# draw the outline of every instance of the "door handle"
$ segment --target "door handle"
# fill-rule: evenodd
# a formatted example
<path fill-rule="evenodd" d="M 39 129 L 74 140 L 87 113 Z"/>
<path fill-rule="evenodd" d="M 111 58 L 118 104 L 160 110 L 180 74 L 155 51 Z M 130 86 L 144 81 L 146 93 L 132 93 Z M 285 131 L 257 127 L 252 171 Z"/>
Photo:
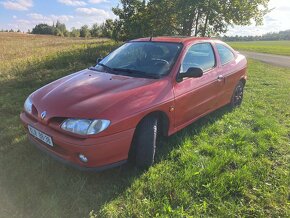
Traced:
<path fill-rule="evenodd" d="M 217 79 L 219 82 L 223 80 L 224 78 L 224 76 L 223 75 L 219 75 L 217 78 Z"/>

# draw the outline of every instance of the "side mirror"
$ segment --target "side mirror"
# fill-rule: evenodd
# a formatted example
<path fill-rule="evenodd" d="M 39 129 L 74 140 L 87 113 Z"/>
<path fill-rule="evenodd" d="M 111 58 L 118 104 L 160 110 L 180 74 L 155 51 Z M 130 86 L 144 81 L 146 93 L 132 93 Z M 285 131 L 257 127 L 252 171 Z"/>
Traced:
<path fill-rule="evenodd" d="M 187 77 L 192 78 L 198 78 L 203 76 L 203 70 L 200 68 L 194 67 L 189 68 L 185 73 L 179 73 L 178 76 L 178 81 L 182 81 L 184 77 L 185 78 Z"/>
<path fill-rule="evenodd" d="M 97 58 L 97 64 L 103 60 L 103 58 Z"/>

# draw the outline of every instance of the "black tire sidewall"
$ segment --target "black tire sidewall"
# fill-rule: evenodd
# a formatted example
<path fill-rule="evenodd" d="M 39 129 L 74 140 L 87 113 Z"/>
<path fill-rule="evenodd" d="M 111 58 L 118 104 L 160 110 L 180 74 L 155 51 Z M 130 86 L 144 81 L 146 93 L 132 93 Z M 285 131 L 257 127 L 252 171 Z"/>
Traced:
<path fill-rule="evenodd" d="M 136 164 L 137 166 L 142 168 L 146 168 L 152 165 L 154 161 L 156 147 L 158 122 L 157 118 L 153 117 L 146 117 L 140 124 L 137 128 L 137 131 L 135 143 L 136 148 L 135 152 L 136 156 Z"/>
<path fill-rule="evenodd" d="M 233 93 L 231 100 L 230 106 L 232 107 L 230 108 L 235 108 L 240 106 L 241 105 L 243 100 L 243 95 L 242 98 L 239 104 L 235 104 L 235 97 L 236 91 L 240 86 L 244 92 L 244 83 L 242 81 L 238 81 L 240 82 L 236 85 L 234 90 Z"/>

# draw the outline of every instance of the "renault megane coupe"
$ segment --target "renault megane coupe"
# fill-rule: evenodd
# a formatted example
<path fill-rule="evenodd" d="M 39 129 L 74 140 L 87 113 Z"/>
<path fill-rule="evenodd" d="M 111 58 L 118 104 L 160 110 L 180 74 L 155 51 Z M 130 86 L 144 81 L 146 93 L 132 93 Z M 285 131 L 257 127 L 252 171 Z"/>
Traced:
<path fill-rule="evenodd" d="M 154 160 L 157 136 L 162 135 L 168 136 L 173 134 L 209 113 L 225 105 L 235 107 L 241 104 L 243 97 L 243 92 L 247 77 L 247 62 L 245 57 L 234 50 L 224 42 L 210 38 L 174 37 L 153 37 L 137 39 L 127 42 L 98 62 L 96 66 L 80 71 L 59 79 L 33 92 L 26 100 L 20 117 L 28 133 L 28 137 L 37 147 L 50 154 L 58 160 L 81 169 L 98 171 L 123 164 L 128 160 L 133 160 L 138 167 L 148 167 L 153 164 Z"/>

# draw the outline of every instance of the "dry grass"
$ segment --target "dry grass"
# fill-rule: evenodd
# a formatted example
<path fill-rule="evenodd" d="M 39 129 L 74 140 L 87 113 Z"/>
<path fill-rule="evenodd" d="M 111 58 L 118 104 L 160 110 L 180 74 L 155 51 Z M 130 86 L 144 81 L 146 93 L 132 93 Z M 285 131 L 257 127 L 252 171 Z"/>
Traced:
<path fill-rule="evenodd" d="M 290 70 L 250 61 L 249 80 L 246 87 L 245 100 L 241 107 L 233 111 L 223 108 L 209 115 L 169 138 L 163 140 L 158 148 L 156 164 L 147 172 L 139 171 L 127 165 L 101 173 L 85 173 L 66 167 L 48 157 L 29 143 L 19 119 L 19 114 L 22 109 L 24 100 L 31 92 L 56 79 L 94 64 L 97 57 L 103 56 L 118 45 L 110 41 L 72 39 L 44 36 L 32 36 L 13 34 L 0 34 L 1 41 L 0 94 L 0 217 L 86 217 L 92 209 L 97 216 L 118 217 L 238 217 L 289 217 L 289 188 L 290 98 Z"/>
<path fill-rule="evenodd" d="M 79 48 L 100 42 L 109 41 L 106 39 L 94 39 L 72 38 L 68 38 L 51 36 L 41 35 L 37 35 L 18 33 L 10 33 L 2 32 L 0 35 L 0 63 L 1 61 L 0 70 L 0 75 L 4 71 L 10 68 L 14 65 L 18 65 L 27 62 L 33 62 L 36 60 L 42 60 L 46 57 L 54 53 L 64 52 L 69 51 L 75 50 Z"/>

